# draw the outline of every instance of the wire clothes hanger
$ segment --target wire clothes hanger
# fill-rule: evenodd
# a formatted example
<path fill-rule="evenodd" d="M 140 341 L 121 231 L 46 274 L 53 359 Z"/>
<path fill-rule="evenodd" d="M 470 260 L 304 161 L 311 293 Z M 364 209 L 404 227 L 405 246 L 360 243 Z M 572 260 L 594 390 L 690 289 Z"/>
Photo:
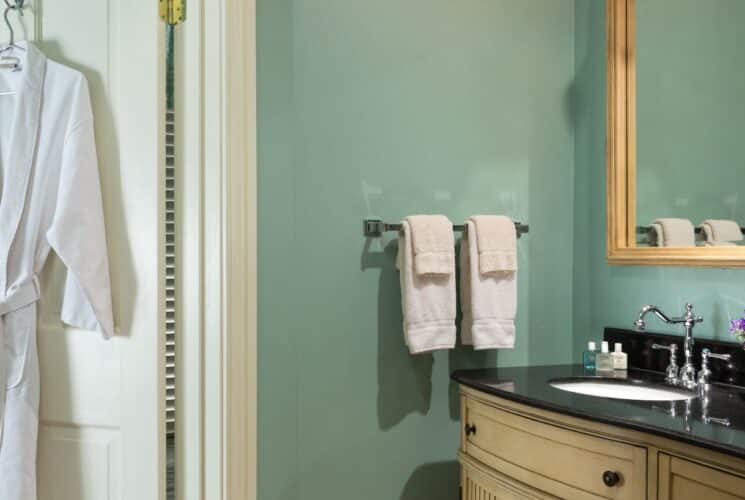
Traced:
<path fill-rule="evenodd" d="M 3 16 L 6 25 L 10 34 L 10 41 L 8 45 L 0 50 L 0 69 L 9 69 L 13 71 L 21 71 L 21 59 L 10 55 L 1 55 L 15 49 L 22 50 L 27 50 L 15 42 L 15 32 L 8 16 L 12 10 L 18 11 L 19 15 L 23 17 L 23 8 L 26 0 L 15 0 L 15 4 L 11 4 L 9 0 L 3 0 L 6 5 Z M 15 95 L 16 91 L 0 91 L 0 96 Z"/>
<path fill-rule="evenodd" d="M 23 10 L 26 0 L 15 0 L 15 3 L 11 3 L 10 0 L 3 0 L 6 5 L 3 16 L 7 28 L 10 34 L 10 41 L 8 45 L 0 50 L 0 53 L 15 49 L 25 50 L 25 48 L 15 43 L 15 32 L 9 18 L 9 13 L 13 10 L 17 11 L 22 18 L 23 16 Z"/>

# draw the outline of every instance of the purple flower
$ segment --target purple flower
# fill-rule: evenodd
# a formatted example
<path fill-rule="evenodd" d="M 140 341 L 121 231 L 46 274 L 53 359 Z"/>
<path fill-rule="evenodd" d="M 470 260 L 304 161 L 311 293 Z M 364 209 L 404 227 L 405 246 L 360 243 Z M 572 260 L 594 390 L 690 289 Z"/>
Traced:
<path fill-rule="evenodd" d="M 745 318 L 735 320 L 731 320 L 730 323 L 729 333 L 734 337 L 740 342 L 743 343 L 743 347 L 745 347 Z"/>
<path fill-rule="evenodd" d="M 745 318 L 740 318 L 742 319 L 732 320 L 730 322 L 731 326 L 730 327 L 730 332 L 733 333 L 744 332 L 745 330 Z"/>

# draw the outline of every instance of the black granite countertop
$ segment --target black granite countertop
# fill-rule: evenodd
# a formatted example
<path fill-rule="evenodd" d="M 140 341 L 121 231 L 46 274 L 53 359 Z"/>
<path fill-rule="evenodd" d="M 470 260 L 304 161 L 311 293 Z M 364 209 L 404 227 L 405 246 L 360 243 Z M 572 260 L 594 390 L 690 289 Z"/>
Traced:
<path fill-rule="evenodd" d="M 552 387 L 548 382 L 560 378 L 593 376 L 578 365 L 518 367 L 472 370 L 458 370 L 452 374 L 452 379 L 458 383 L 486 393 L 537 408 L 653 434 L 700 446 L 739 457 L 745 459 L 745 388 L 716 384 L 711 386 L 705 406 L 701 398 L 697 397 L 688 401 L 635 401 L 603 398 L 571 393 Z M 656 372 L 640 370 L 629 370 L 626 376 L 629 381 L 665 385 L 664 376 Z M 711 420 L 707 423 L 707 418 L 712 419 L 727 419 L 730 426 L 723 425 L 723 420 Z"/>

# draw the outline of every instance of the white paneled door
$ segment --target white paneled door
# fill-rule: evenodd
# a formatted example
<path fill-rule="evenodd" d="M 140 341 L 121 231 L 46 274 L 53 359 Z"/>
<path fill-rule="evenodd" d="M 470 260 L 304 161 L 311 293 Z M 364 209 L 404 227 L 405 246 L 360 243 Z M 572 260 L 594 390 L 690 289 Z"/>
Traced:
<path fill-rule="evenodd" d="M 23 37 L 34 41 L 50 58 L 80 70 L 88 77 L 93 99 L 111 267 L 117 338 L 107 342 L 96 333 L 65 328 L 59 321 L 61 287 L 64 281 L 64 268 L 52 259 L 44 272 L 44 295 L 40 307 L 39 343 L 42 377 L 41 423 L 38 459 L 39 500 L 155 500 L 163 497 L 163 435 L 161 367 L 160 275 L 161 137 L 163 110 L 160 86 L 162 26 L 157 16 L 157 1 L 135 2 L 128 0 L 26 0 Z"/>

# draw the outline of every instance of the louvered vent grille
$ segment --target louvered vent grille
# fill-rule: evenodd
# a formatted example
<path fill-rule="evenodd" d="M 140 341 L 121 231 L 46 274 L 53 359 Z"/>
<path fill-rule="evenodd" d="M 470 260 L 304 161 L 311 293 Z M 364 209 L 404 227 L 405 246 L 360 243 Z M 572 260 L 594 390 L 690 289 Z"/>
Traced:
<path fill-rule="evenodd" d="M 166 140 L 165 193 L 165 309 L 166 397 L 166 430 L 169 437 L 173 436 L 175 432 L 176 414 L 176 242 L 175 183 L 175 114 L 173 108 L 166 111 Z"/>
<path fill-rule="evenodd" d="M 165 499 L 170 500 L 177 500 L 176 420 L 177 390 L 177 279 L 176 202 L 176 131 L 175 100 L 175 25 L 183 21 L 185 12 L 184 0 L 161 0 L 161 12 L 172 10 L 181 14 L 175 19 L 166 21 L 166 80 L 165 153 L 164 182 L 165 186 L 164 207 L 164 248 L 165 346 L 165 395 L 166 465 L 166 484 Z"/>

